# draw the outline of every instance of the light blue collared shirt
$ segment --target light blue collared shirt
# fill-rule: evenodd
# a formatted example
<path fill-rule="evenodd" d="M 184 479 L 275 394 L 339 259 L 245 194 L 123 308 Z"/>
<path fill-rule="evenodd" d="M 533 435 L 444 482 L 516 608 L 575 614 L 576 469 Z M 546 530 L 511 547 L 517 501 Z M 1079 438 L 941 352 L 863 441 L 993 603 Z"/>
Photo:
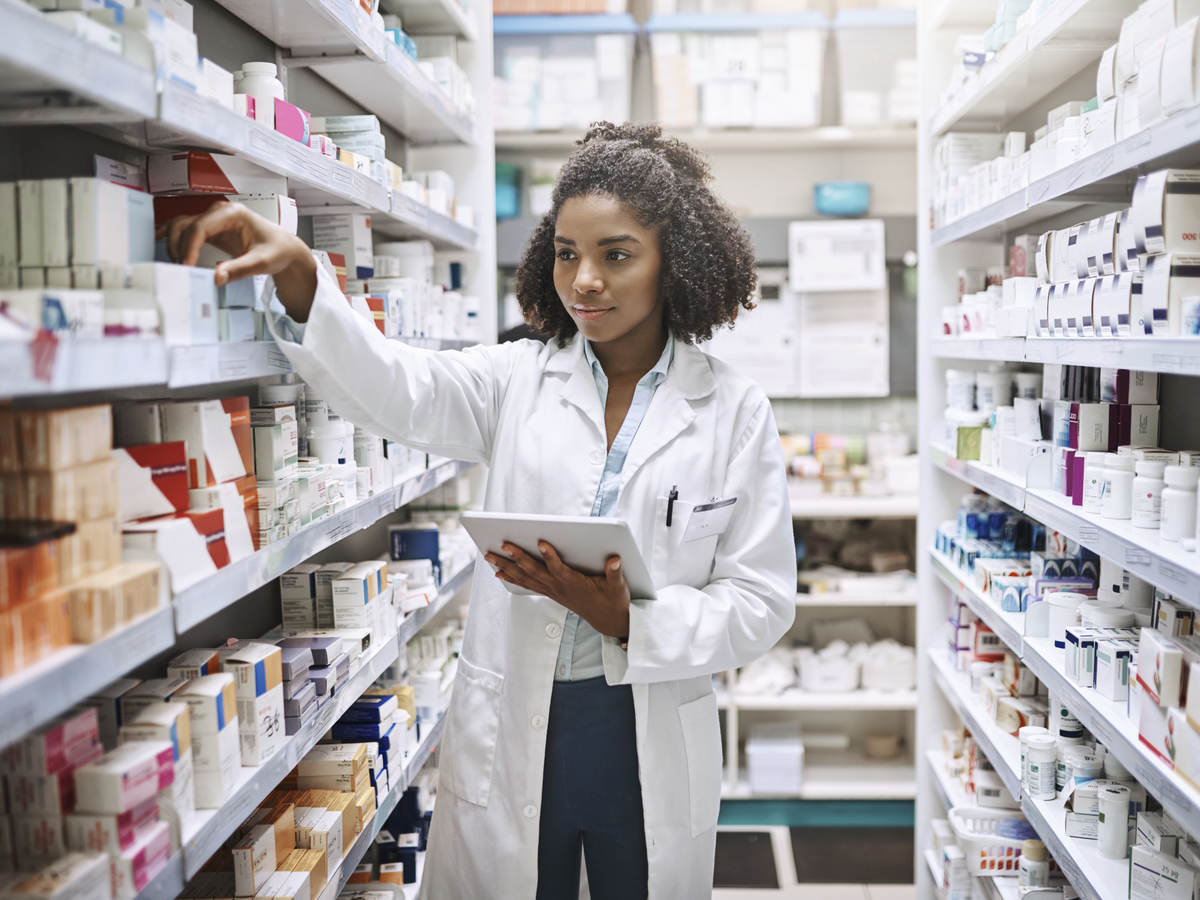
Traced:
<path fill-rule="evenodd" d="M 615 511 L 619 494 L 622 469 L 630 446 L 644 418 L 656 389 L 665 377 L 673 357 L 674 337 L 668 334 L 668 339 L 657 364 L 637 383 L 628 412 L 610 448 L 591 512 L 591 516 L 609 516 Z M 555 667 L 555 681 L 578 681 L 603 676 L 602 637 L 594 628 L 573 612 L 568 612 Z M 589 342 L 584 340 L 585 356 L 591 366 L 603 410 L 606 405 L 609 382 Z"/>

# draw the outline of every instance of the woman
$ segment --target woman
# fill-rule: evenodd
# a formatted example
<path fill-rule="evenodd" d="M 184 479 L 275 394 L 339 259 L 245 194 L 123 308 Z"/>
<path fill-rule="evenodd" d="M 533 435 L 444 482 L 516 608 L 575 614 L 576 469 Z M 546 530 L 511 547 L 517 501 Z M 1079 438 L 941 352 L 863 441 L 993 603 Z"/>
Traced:
<path fill-rule="evenodd" d="M 217 266 L 216 282 L 268 272 L 290 317 L 303 325 L 298 341 L 279 341 L 298 373 L 342 415 L 372 431 L 440 455 L 488 464 L 487 509 L 523 513 L 619 516 L 629 523 L 657 586 L 655 598 L 631 597 L 615 556 L 598 577 L 571 570 L 546 543 L 537 558 L 510 547 L 475 570 L 466 633 L 441 751 L 439 791 L 422 894 L 439 900 L 575 898 L 580 892 L 581 852 L 593 898 L 695 898 L 710 895 L 721 776 L 721 743 L 711 674 L 744 665 L 774 645 L 794 619 L 795 562 L 781 448 L 769 403 L 760 389 L 693 346 L 750 306 L 755 262 L 745 234 L 708 189 L 708 167 L 693 150 L 653 126 L 593 127 L 562 170 L 549 212 L 533 235 L 518 272 L 518 296 L 527 320 L 549 339 L 434 354 L 387 340 L 349 308 L 336 283 L 301 242 L 233 204 L 169 224 L 172 255 L 192 264 L 206 239 L 237 257 Z M 535 595 L 510 594 L 504 583 L 528 587 Z"/>

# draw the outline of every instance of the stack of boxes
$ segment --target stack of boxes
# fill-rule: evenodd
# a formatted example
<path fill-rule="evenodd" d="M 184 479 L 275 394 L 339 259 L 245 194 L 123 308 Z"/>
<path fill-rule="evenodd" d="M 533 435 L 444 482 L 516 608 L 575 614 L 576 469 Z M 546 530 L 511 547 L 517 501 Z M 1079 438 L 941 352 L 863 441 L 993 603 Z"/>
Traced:
<path fill-rule="evenodd" d="M 147 497 L 147 502 L 129 511 L 152 515 L 123 524 L 125 549 L 134 555 L 163 558 L 176 594 L 203 577 L 255 551 L 258 532 L 258 498 L 253 458 L 249 401 L 245 396 L 214 400 L 186 401 L 145 401 L 116 407 L 117 443 L 127 450 L 121 461 L 119 490 Z M 179 465 L 186 465 L 188 490 L 185 509 L 180 510 Z M 167 515 L 153 516 L 170 505 Z"/>
<path fill-rule="evenodd" d="M 176 696 L 175 700 L 186 704 L 189 708 L 193 755 L 195 794 L 196 809 L 219 809 L 232 791 L 240 768 L 240 734 L 237 696 L 234 678 L 229 673 L 220 672 L 192 679 Z"/>
<path fill-rule="evenodd" d="M 5 573 L 0 585 L 0 676 L 16 672 L 71 642 L 91 643 L 159 606 L 163 600 L 158 565 L 121 561 L 116 466 L 111 458 L 111 407 L 103 405 L 51 411 L 0 411 L 0 517 L 41 521 L 18 530 L 0 541 Z"/>
<path fill-rule="evenodd" d="M 281 642 L 281 647 L 285 724 L 286 735 L 295 734 L 316 716 L 319 706 L 315 686 L 309 678 L 309 672 L 314 663 L 313 647 Z"/>
<path fill-rule="evenodd" d="M 332 728 L 332 739 L 339 741 L 364 741 L 376 746 L 377 767 L 372 769 L 370 776 L 377 800 L 387 792 L 402 769 L 401 740 L 407 729 L 407 714 L 399 708 L 397 697 L 386 694 L 372 694 L 368 693 L 353 703 Z"/>
<path fill-rule="evenodd" d="M 119 731 L 119 739 L 122 744 L 141 741 L 165 741 L 173 745 L 174 775 L 170 790 L 161 792 L 157 802 L 160 813 L 170 827 L 172 850 L 178 850 L 181 845 L 182 823 L 195 810 L 195 791 L 190 709 L 184 702 L 152 702 L 129 720 Z"/>
<path fill-rule="evenodd" d="M 246 766 L 260 766 L 281 747 L 285 734 L 282 664 L 281 649 L 276 645 L 257 642 L 244 642 L 221 660 L 222 671 L 233 675 L 237 704 L 241 765 Z"/>
<path fill-rule="evenodd" d="M 256 525 L 257 548 L 287 537 L 299 527 L 299 503 L 296 496 L 298 464 L 298 441 L 299 431 L 296 407 L 288 405 L 255 408 L 251 412 L 254 452 L 254 468 L 258 500 L 258 513 Z"/>

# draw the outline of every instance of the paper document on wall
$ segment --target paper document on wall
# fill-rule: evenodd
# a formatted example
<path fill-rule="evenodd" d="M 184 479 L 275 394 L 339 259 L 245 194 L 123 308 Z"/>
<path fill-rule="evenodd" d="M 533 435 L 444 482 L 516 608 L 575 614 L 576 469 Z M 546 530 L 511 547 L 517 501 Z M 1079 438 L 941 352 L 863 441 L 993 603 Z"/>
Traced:
<path fill-rule="evenodd" d="M 800 295 L 799 397 L 860 397 L 887 396 L 889 392 L 889 350 L 888 295 L 885 291 L 807 293 Z"/>
<path fill-rule="evenodd" d="M 795 292 L 810 291 L 844 291 L 887 290 L 884 257 L 884 225 L 882 220 L 822 220 L 789 223 L 788 241 L 790 289 Z"/>

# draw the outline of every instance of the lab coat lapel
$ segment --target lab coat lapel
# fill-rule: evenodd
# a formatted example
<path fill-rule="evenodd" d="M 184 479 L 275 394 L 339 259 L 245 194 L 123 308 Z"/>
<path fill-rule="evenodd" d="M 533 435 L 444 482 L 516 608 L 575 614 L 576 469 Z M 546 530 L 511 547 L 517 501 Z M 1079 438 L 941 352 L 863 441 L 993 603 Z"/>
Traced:
<path fill-rule="evenodd" d="M 559 395 L 565 402 L 578 408 L 603 438 L 605 434 L 604 413 L 593 373 L 585 355 L 581 336 L 577 334 L 547 361 L 546 372 L 556 375 L 564 379 Z"/>
<path fill-rule="evenodd" d="M 640 467 L 687 429 L 697 417 L 693 404 L 712 393 L 716 385 L 707 357 L 696 347 L 677 339 L 675 346 L 675 355 L 666 378 L 655 393 L 642 426 L 638 430 L 622 472 L 622 485 L 627 484 Z"/>

